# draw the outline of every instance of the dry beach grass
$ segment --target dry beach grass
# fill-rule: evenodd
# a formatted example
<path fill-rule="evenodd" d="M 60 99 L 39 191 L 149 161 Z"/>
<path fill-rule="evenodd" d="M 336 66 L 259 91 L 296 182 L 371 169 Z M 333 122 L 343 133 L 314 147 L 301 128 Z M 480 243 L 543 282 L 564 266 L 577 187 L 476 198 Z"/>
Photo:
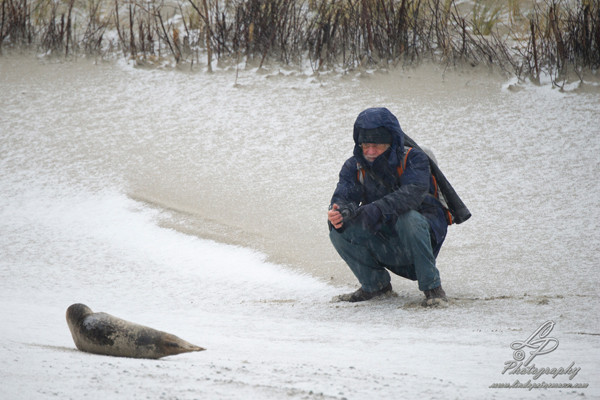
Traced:
<path fill-rule="evenodd" d="M 315 73 L 328 69 L 384 68 L 417 64 L 423 61 L 433 61 L 447 66 L 484 65 L 498 71 L 539 82 L 540 76 L 549 76 L 557 85 L 569 75 L 579 76 L 600 66 L 600 7 L 597 1 L 587 0 L 498 1 L 422 0 L 169 0 L 134 1 L 114 0 L 1 0 L 0 50 L 29 48 L 42 53 L 64 56 L 89 55 L 105 57 L 119 55 L 133 59 L 140 65 L 175 65 L 192 68 L 199 65 L 210 72 L 214 63 L 227 65 L 243 63 L 260 68 L 268 61 L 294 66 L 309 65 Z"/>

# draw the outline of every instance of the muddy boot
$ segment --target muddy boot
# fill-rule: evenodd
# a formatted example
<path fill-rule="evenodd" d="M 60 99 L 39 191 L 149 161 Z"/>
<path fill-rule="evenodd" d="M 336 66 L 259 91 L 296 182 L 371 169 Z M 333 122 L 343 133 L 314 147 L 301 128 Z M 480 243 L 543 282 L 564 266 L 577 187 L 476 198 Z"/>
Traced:
<path fill-rule="evenodd" d="M 359 302 L 369 300 L 376 297 L 392 293 L 392 286 L 390 282 L 389 284 L 382 289 L 373 292 L 369 292 L 365 291 L 361 288 L 352 293 L 344 294 L 334 297 L 331 301 L 337 302 L 341 301 L 354 302 Z"/>
<path fill-rule="evenodd" d="M 448 300 L 446 296 L 445 292 L 441 286 L 430 290 L 424 291 L 426 299 L 421 303 L 425 307 L 448 307 Z"/>

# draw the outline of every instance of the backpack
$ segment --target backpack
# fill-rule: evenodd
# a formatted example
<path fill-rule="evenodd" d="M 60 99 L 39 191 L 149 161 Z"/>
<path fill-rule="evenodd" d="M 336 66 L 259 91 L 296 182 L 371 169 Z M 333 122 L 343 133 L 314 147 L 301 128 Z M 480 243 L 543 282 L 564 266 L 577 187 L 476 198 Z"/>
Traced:
<path fill-rule="evenodd" d="M 439 201 L 445 213 L 448 225 L 452 225 L 454 221 L 452 214 L 449 209 L 443 193 L 439 190 L 437 180 L 433 173 L 431 175 L 432 190 L 428 193 Z M 398 166 L 397 169 L 398 178 L 401 177 L 405 170 L 408 156 L 413 147 L 405 146 L 405 150 L 403 160 Z M 366 170 L 361 164 L 357 162 L 357 180 L 360 184 L 364 184 L 366 174 Z M 430 149 L 426 148 L 420 148 L 432 161 L 437 162 L 435 157 Z"/>

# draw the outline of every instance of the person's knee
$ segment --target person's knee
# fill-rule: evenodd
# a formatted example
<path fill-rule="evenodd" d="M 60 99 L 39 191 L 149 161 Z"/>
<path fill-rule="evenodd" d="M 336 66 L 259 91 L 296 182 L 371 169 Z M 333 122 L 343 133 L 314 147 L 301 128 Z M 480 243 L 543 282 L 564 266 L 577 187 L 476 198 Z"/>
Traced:
<path fill-rule="evenodd" d="M 396 229 L 398 233 L 410 237 L 425 235 L 429 235 L 429 225 L 425 217 L 417 211 L 411 210 L 399 216 L 396 225 Z"/>
<path fill-rule="evenodd" d="M 341 237 L 341 233 L 337 230 L 332 228 L 329 233 L 329 237 L 331 242 L 335 245 L 340 239 Z"/>
<path fill-rule="evenodd" d="M 335 249 L 339 251 L 340 249 L 348 247 L 351 243 L 351 236 L 347 233 L 346 229 L 339 230 L 331 229 L 329 236 L 330 240 L 333 245 Z"/>
<path fill-rule="evenodd" d="M 360 244 L 364 243 L 369 240 L 373 235 L 365 229 L 359 224 L 352 223 L 352 221 L 345 223 L 342 229 L 338 230 L 332 229 L 330 232 L 330 238 L 333 243 L 334 241 L 338 242 L 341 240 L 351 243 L 356 244 Z"/>

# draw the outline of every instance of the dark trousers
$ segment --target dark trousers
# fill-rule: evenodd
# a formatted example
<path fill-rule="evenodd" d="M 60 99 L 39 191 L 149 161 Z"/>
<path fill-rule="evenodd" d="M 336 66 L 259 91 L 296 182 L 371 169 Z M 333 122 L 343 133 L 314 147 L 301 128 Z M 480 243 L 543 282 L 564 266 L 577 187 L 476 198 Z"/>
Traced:
<path fill-rule="evenodd" d="M 417 280 L 420 291 L 433 289 L 441 285 L 440 277 L 432 247 L 429 225 L 425 217 L 416 211 L 410 211 L 399 216 L 396 224 L 392 227 L 385 227 L 376 234 L 371 233 L 359 223 L 345 222 L 341 232 L 334 229 L 330 231 L 330 238 L 337 252 L 348 265 L 361 284 L 364 291 L 373 292 L 381 289 L 390 283 L 390 276 L 388 270 L 398 275 L 411 280 Z"/>

